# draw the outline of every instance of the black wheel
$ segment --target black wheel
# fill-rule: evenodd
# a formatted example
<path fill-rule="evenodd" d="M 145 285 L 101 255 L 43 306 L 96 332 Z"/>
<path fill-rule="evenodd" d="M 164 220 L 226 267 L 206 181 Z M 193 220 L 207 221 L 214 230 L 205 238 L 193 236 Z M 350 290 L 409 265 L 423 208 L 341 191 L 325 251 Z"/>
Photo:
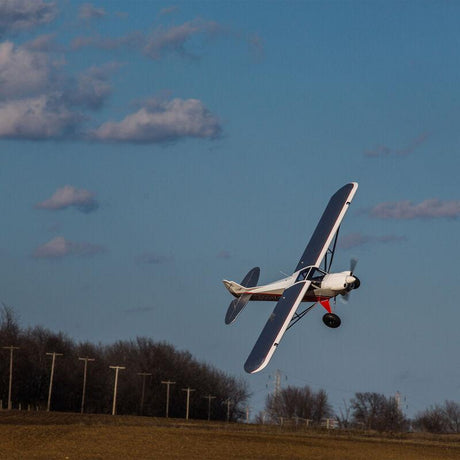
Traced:
<path fill-rule="evenodd" d="M 333 313 L 326 313 L 322 318 L 325 325 L 331 328 L 336 328 L 340 326 L 341 325 L 341 321 L 338 315 L 337 315 Z"/>

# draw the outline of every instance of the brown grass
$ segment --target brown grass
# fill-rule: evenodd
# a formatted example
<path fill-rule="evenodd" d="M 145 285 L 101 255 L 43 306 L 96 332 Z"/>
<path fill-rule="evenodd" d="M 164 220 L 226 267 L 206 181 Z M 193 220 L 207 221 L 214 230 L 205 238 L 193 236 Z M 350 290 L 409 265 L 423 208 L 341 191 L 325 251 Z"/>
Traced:
<path fill-rule="evenodd" d="M 230 458 L 251 459 L 255 458 L 268 459 L 361 459 L 460 459 L 460 436 L 438 436 L 415 434 L 383 435 L 332 430 L 290 430 L 269 426 L 218 423 L 141 417 L 98 415 L 86 415 L 58 413 L 3 411 L 0 415 L 0 459 L 125 459 L 226 459 Z"/>

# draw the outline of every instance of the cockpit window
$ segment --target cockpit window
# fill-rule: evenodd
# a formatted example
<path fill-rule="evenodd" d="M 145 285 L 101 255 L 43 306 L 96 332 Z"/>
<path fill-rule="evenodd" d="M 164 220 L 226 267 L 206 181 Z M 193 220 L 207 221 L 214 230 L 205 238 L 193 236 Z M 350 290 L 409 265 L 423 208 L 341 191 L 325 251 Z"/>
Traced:
<path fill-rule="evenodd" d="M 326 273 L 325 273 L 321 270 L 317 268 L 313 268 L 310 273 L 308 279 L 313 282 L 321 282 L 324 277 Z"/>
<path fill-rule="evenodd" d="M 296 282 L 302 281 L 308 279 L 309 279 L 309 272 L 311 271 L 311 267 L 308 267 L 300 271 L 296 280 Z"/>

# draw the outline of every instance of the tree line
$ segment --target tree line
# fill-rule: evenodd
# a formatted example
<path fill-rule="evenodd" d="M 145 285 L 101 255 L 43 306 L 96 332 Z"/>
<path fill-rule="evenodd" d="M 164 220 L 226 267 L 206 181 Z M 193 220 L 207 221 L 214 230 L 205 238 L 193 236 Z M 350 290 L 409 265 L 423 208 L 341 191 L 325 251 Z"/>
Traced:
<path fill-rule="evenodd" d="M 441 405 L 436 405 L 416 414 L 414 418 L 410 419 L 405 416 L 396 398 L 373 392 L 358 392 L 335 413 L 329 403 L 326 391 L 322 389 L 314 391 L 308 385 L 303 387 L 288 386 L 267 397 L 264 411 L 258 414 L 256 418 L 257 422 L 279 424 L 290 420 L 297 424 L 305 422 L 310 426 L 322 426 L 325 419 L 335 419 L 339 428 L 373 430 L 383 432 L 389 432 L 424 431 L 436 433 L 460 433 L 460 404 L 453 401 L 446 401 Z"/>
<path fill-rule="evenodd" d="M 108 366 L 122 366 L 126 368 L 119 371 L 116 410 L 117 414 L 131 414 L 153 416 L 166 416 L 166 381 L 174 382 L 169 389 L 169 417 L 184 418 L 186 410 L 186 387 L 194 390 L 190 395 L 190 418 L 235 421 L 243 417 L 245 406 L 249 396 L 246 382 L 235 378 L 206 363 L 199 362 L 187 351 L 179 351 L 167 342 L 156 342 L 149 338 L 141 337 L 128 341 L 119 341 L 110 345 L 95 344 L 88 342 L 77 343 L 62 333 L 55 333 L 40 326 L 24 329 L 20 327 L 13 310 L 5 305 L 1 311 L 0 332 L 0 399 L 5 407 L 8 399 L 10 372 L 10 346 L 18 347 L 14 352 L 13 381 L 11 388 L 11 399 L 15 409 L 20 404 L 22 408 L 45 409 L 49 395 L 51 364 L 51 357 L 47 353 L 60 353 L 56 356 L 52 389 L 51 410 L 80 412 L 83 392 L 84 362 L 78 358 L 91 358 L 95 361 L 88 361 L 84 409 L 85 413 L 111 414 L 114 392 L 114 370 Z"/>
<path fill-rule="evenodd" d="M 51 358 L 47 353 L 57 352 L 52 394 L 51 411 L 81 411 L 84 363 L 79 358 L 95 359 L 88 362 L 84 412 L 89 413 L 111 414 L 114 391 L 114 370 L 109 367 L 114 365 L 126 367 L 119 374 L 117 397 L 117 414 L 166 416 L 166 386 L 163 382 L 171 381 L 169 400 L 169 417 L 185 418 L 187 387 L 195 390 L 190 395 L 190 417 L 196 419 L 228 420 L 237 421 L 244 417 L 249 394 L 247 384 L 209 365 L 198 361 L 187 351 L 178 351 L 170 344 L 142 337 L 128 341 L 119 341 L 109 346 L 87 342 L 77 343 L 62 333 L 55 333 L 40 326 L 24 329 L 20 327 L 12 309 L 5 306 L 1 309 L 0 328 L 0 398 L 4 408 L 8 399 L 10 371 L 9 348 L 14 347 L 12 398 L 14 408 L 46 409 L 49 393 Z M 308 386 L 301 387 L 289 386 L 267 396 L 264 410 L 256 416 L 256 422 L 277 424 L 287 421 L 304 422 L 311 426 L 320 426 L 325 419 L 335 419 L 339 428 L 400 432 L 412 430 L 440 433 L 460 433 L 460 403 L 448 401 L 421 411 L 411 420 L 405 416 L 395 397 L 371 392 L 358 392 L 335 413 L 323 388 L 315 392 Z"/>

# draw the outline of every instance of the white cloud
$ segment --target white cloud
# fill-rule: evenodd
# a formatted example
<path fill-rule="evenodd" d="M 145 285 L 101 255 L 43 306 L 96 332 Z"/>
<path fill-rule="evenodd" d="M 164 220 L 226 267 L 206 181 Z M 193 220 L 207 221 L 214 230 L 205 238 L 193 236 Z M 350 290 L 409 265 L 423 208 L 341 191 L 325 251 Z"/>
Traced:
<path fill-rule="evenodd" d="M 10 41 L 0 43 L 0 99 L 13 99 L 17 97 L 23 97 L 43 91 L 49 85 L 51 70 L 49 61 L 46 54 L 39 52 L 33 52 L 21 47 L 17 47 Z"/>
<path fill-rule="evenodd" d="M 84 189 L 79 189 L 73 186 L 67 185 L 61 188 L 58 188 L 50 198 L 44 201 L 38 203 L 34 206 L 39 209 L 60 210 L 70 207 L 74 207 L 83 212 L 88 213 L 97 209 L 98 207 L 98 202 L 96 201 L 94 193 Z"/>
<path fill-rule="evenodd" d="M 25 139 L 62 139 L 68 137 L 82 137 L 81 133 L 77 133 L 77 129 L 85 118 L 76 108 L 95 110 L 102 107 L 112 92 L 110 78 L 113 72 L 119 68 L 120 64 L 112 62 L 92 67 L 83 72 L 76 78 L 68 76 L 55 64 L 50 59 L 48 54 L 36 49 L 53 49 L 53 36 L 47 35 L 18 47 L 8 41 L 0 43 L 0 138 Z"/>
<path fill-rule="evenodd" d="M 93 110 L 96 110 L 102 107 L 112 92 L 112 86 L 110 83 L 110 75 L 120 67 L 119 63 L 111 62 L 98 66 L 94 66 L 88 69 L 79 75 L 75 83 L 72 88 L 67 90 L 66 96 L 70 104 L 86 107 Z"/>
<path fill-rule="evenodd" d="M 115 38 L 107 38 L 99 36 L 85 37 L 78 37 L 73 40 L 71 45 L 73 49 L 79 49 L 83 47 L 91 46 L 108 50 L 131 49 L 134 51 L 140 51 L 146 56 L 152 59 L 157 60 L 169 54 L 178 54 L 184 56 L 190 56 L 191 54 L 186 48 L 187 43 L 198 37 L 212 38 L 221 35 L 226 28 L 216 22 L 199 19 L 195 19 L 179 25 L 169 27 L 159 26 L 154 29 L 148 34 L 138 31 L 133 32 L 123 36 Z"/>
<path fill-rule="evenodd" d="M 78 17 L 81 19 L 85 19 L 86 20 L 104 17 L 106 15 L 106 11 L 102 8 L 97 8 L 93 5 L 89 3 L 87 3 L 80 6 L 79 11 Z"/>
<path fill-rule="evenodd" d="M 159 59 L 163 55 L 171 52 L 185 55 L 190 54 L 185 51 L 185 44 L 195 36 L 202 35 L 208 36 L 213 36 L 222 31 L 222 26 L 215 22 L 211 21 L 205 21 L 200 19 L 196 19 L 184 23 L 180 25 L 167 28 L 160 26 L 155 29 L 146 39 L 143 51 L 145 55 L 153 59 Z"/>
<path fill-rule="evenodd" d="M 380 236 L 370 235 L 366 235 L 359 233 L 351 233 L 340 238 L 339 243 L 339 247 L 346 250 L 362 246 L 369 244 L 385 244 L 406 241 L 407 238 L 405 236 L 393 235 L 386 235 Z"/>
<path fill-rule="evenodd" d="M 371 158 L 376 157 L 399 156 L 404 156 L 408 155 L 412 153 L 420 146 L 425 143 L 429 136 L 429 132 L 423 132 L 417 137 L 409 142 L 404 148 L 398 149 L 392 149 L 385 145 L 381 145 L 377 147 L 372 150 L 368 150 L 364 152 L 364 156 Z"/>
<path fill-rule="evenodd" d="M 0 3 L 0 34 L 7 32 L 12 32 L 22 30 L 28 30 L 40 25 L 51 22 L 57 16 L 57 8 L 55 2 L 46 2 L 42 0 L 2 0 Z"/>
<path fill-rule="evenodd" d="M 122 142 L 155 143 L 174 141 L 185 137 L 214 138 L 220 134 L 222 128 L 219 121 L 198 99 L 189 99 L 185 100 L 177 98 L 166 102 L 152 100 L 136 112 L 127 116 L 121 122 L 106 122 L 93 132 L 93 138 L 101 141 Z"/>
<path fill-rule="evenodd" d="M 57 236 L 48 242 L 40 246 L 32 253 L 32 257 L 42 259 L 58 259 L 72 255 L 83 256 L 90 256 L 105 252 L 105 248 L 101 245 L 97 245 L 85 242 L 73 242 L 66 239 L 62 236 Z"/>
<path fill-rule="evenodd" d="M 14 100 L 0 103 L 0 138 L 10 138 L 33 139 L 37 140 L 44 139 L 59 139 L 73 134 L 83 118 L 81 114 L 70 110 L 66 107 L 59 95 L 41 95 L 36 97 Z"/>
<path fill-rule="evenodd" d="M 380 203 L 368 211 L 370 216 L 385 219 L 396 219 L 400 220 L 421 219 L 450 218 L 456 218 L 460 216 L 460 201 L 442 201 L 438 199 L 428 199 L 416 205 L 410 201 L 390 202 Z"/>

